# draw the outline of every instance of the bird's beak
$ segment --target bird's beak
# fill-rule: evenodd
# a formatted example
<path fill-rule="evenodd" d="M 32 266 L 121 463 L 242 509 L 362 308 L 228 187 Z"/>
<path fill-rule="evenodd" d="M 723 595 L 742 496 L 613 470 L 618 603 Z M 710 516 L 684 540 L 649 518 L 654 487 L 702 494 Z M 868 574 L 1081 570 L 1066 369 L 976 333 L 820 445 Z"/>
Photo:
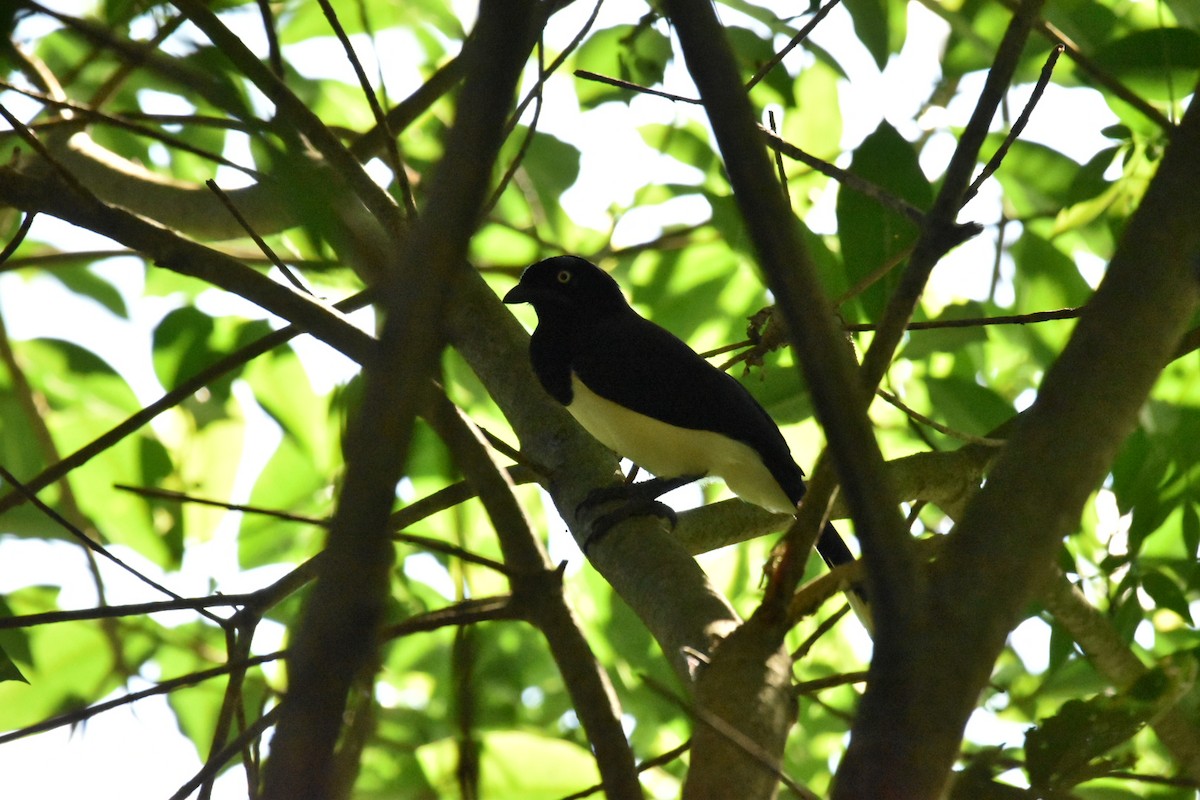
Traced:
<path fill-rule="evenodd" d="M 510 304 L 531 302 L 532 294 L 524 284 L 518 284 L 505 295 L 502 302 L 506 304 Z"/>

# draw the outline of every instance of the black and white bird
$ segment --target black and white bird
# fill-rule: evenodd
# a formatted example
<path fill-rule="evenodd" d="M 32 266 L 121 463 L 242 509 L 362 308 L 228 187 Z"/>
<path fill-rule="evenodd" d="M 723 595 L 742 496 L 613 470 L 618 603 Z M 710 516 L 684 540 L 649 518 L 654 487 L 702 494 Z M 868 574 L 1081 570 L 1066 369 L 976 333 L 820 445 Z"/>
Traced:
<path fill-rule="evenodd" d="M 742 499 L 775 512 L 793 514 L 805 491 L 803 476 L 774 420 L 736 379 L 709 364 L 680 339 L 630 308 L 614 278 L 583 258 L 567 255 L 541 261 L 525 269 L 517 286 L 505 295 L 504 303 L 531 303 L 539 319 L 531 340 L 530 361 L 541 384 L 598 441 L 661 479 L 678 479 L 673 485 L 707 476 L 720 478 Z M 819 538 L 817 549 L 830 567 L 854 560 L 834 525 L 826 524 Z"/>

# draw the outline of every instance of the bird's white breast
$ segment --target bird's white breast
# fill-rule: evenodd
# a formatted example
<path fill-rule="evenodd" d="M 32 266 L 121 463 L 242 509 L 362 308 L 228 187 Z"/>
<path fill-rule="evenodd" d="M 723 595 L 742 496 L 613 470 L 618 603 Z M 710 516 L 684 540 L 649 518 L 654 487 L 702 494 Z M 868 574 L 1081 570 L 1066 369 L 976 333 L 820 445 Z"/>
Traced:
<path fill-rule="evenodd" d="M 601 443 L 659 477 L 702 475 L 721 477 L 733 492 L 746 501 L 780 513 L 794 513 L 794 507 L 753 448 L 741 442 L 713 432 L 675 426 L 628 409 L 593 392 L 572 373 L 573 398 L 567 409 L 582 426 Z"/>

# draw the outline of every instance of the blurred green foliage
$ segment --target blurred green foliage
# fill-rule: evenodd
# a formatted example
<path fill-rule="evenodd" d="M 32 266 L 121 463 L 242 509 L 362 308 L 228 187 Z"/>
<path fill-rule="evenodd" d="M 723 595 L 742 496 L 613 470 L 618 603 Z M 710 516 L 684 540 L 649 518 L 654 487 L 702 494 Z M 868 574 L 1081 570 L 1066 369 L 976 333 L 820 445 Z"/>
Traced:
<path fill-rule="evenodd" d="M 667 24 L 654 10 L 629 4 L 601 17 L 546 85 L 536 131 L 527 111 L 501 154 L 501 171 L 520 161 L 472 243 L 472 259 L 501 293 L 531 260 L 565 250 L 592 256 L 621 282 L 637 309 L 704 351 L 747 339 L 747 319 L 769 304 L 707 126 L 690 105 L 573 75 L 575 69 L 690 97 Z M 357 386 L 303 341 L 234 368 L 39 493 L 68 522 L 162 582 L 198 593 L 269 584 L 319 552 L 341 473 L 340 433 Z M 1145 107 L 1118 96 L 1068 56 L 1058 61 L 1053 86 L 1099 99 L 1111 119 L 1056 118 L 1091 138 L 1103 126 L 1107 141 L 1085 155 L 1061 142 L 1016 141 L 970 215 L 986 232 L 939 265 L 919 318 L 958 322 L 1084 305 L 1166 143 L 1167 133 L 1148 109 L 1174 120 L 1200 73 L 1200 18 L 1187 0 L 1153 3 L 1076 0 L 1048 4 L 1046 15 L 1103 76 L 1127 86 Z M 35 311 L 56 335 L 5 339 L 0 379 L 0 464 L 24 480 L 105 433 L 154 398 L 274 328 L 259 310 L 140 260 L 81 252 L 60 229 L 35 226 L 0 275 L 8 315 L 27 293 L 52 283 L 70 303 Z M 451 628 L 399 637 L 384 646 L 367 719 L 355 797 L 457 797 L 466 717 L 479 755 L 480 797 L 560 798 L 597 781 L 587 743 L 541 635 L 519 622 L 471 625 L 465 650 Z M 940 18 L 894 0 L 846 0 L 854 39 L 804 45 L 750 92 L 759 109 L 778 112 L 780 136 L 926 210 L 946 164 L 944 143 L 965 120 L 921 113 L 975 100 L 967 88 L 990 64 L 1011 12 L 994 0 L 926 4 Z M 94 142 L 169 179 L 197 185 L 217 171 L 206 152 L 270 171 L 268 154 L 290 138 L 225 56 L 188 31 L 172 35 L 147 64 L 130 64 L 116 43 L 143 40 L 175 19 L 167 4 L 112 0 L 65 24 L 29 5 L 16 20 L 47 29 L 18 43 L 58 81 L 69 100 L 135 124 L 88 124 Z M 1194 603 L 1200 596 L 1200 365 L 1193 351 L 1171 365 L 1064 553 L 1064 566 L 1139 657 L 1195 659 Z M 1141 783 L 1133 773 L 1174 773 L 1160 742 L 1140 732 L 1154 702 L 1115 697 L 1069 638 L 1040 608 L 1029 608 L 1030 620 L 999 664 L 981 714 L 993 724 L 969 730 L 962 783 L 980 796 L 1011 796 L 995 779 L 1086 797 L 1194 797 L 1193 789 Z M 0 632 L 0 728 L 13 731 L 97 702 L 135 677 L 167 680 L 226 662 L 227 639 L 211 619 L 180 612 L 48 624 Z M 952 431 L 985 437 L 1023 410 L 1071 333 L 1070 320 L 1027 325 L 948 327 L 910 333 L 885 387 Z M 656 686 L 678 690 L 664 657 L 639 621 L 581 559 L 534 488 L 522 488 L 523 506 L 560 555 L 568 551 L 567 593 L 592 646 L 615 684 L 638 758 L 651 758 L 686 741 L 691 724 Z M 790 197 L 832 298 L 905 257 L 918 232 L 910 220 L 806 166 L 783 161 Z M 503 575 L 450 554 L 456 549 L 500 559 L 487 516 L 473 499 L 419 520 L 404 532 L 439 540 L 450 552 L 398 541 L 392 623 L 508 589 Z M 470 25 L 444 0 L 337 4 L 358 55 L 378 58 L 383 103 L 398 101 L 459 49 Z M 375 122 L 316 3 L 271 3 L 288 86 L 348 142 Z M 0 515 L 0 554 L 6 575 L 0 617 L 56 611 L 62 587 L 91 579 L 67 529 L 26 503 Z M 820 794 L 827 790 L 858 695 L 844 684 L 804 699 L 783 772 Z M 899 120 L 892 106 L 848 107 L 864 59 L 893 77 L 914 27 L 944 39 L 933 85 L 907 86 L 922 115 Z M 821 441 L 789 351 L 738 375 L 783 426 L 800 464 L 810 467 Z M 745 2 L 722 5 L 747 81 L 809 17 Z M 328 242 L 294 229 L 266 236 L 322 298 L 338 299 L 361 285 Z M 719 587 L 743 613 L 755 607 L 769 542 L 757 541 L 702 559 Z M 396 505 L 401 509 L 458 481 L 456 467 L 432 431 L 419 428 Z M 224 676 L 170 693 L 179 729 L 206 759 L 228 686 Z M 794 669 L 801 682 L 865 669 L 863 633 L 846 621 L 819 639 Z M 452 98 L 442 97 L 398 136 L 418 196 L 454 117 Z M 960 446 L 953 437 L 880 404 L 873 411 L 887 457 Z M 513 439 L 481 384 L 453 354 L 446 354 L 446 389 L 467 414 L 502 439 Z M 272 706 L 286 687 L 280 668 L 250 669 L 236 701 L 250 719 Z M 900 274 L 894 269 L 839 306 L 847 323 L 876 322 Z M 138 335 L 136 349 L 116 350 L 71 318 L 79 304 L 91 304 Z M 62 580 L 23 584 L 21 542 L 54 542 Z M 290 519 L 131 493 L 115 484 L 165 490 L 292 515 Z M 643 783 L 653 797 L 676 797 L 687 762 L 676 760 L 647 771 Z M 221 14 L 267 54 L 256 5 L 225 1 Z M 549 64 L 584 25 L 587 10 L 569 6 L 541 58 Z M 1036 80 L 1051 44 L 1035 36 L 1021 57 L 1019 83 Z M 913 509 L 914 533 L 945 532 L 951 521 L 932 505 Z M 263 611 L 269 623 L 292 624 L 300 606 L 295 594 Z M 250 240 L 212 243 L 266 269 Z M 798 647 L 835 608 L 799 624 L 788 641 Z M 642 151 L 613 149 L 613 125 L 637 138 Z M 5 81 L 27 86 L 29 71 L 5 56 Z M 26 116 L 37 130 L 55 114 L 49 103 Z M 985 145 L 985 159 L 1001 145 L 1006 124 Z M 15 235 L 16 217 L 3 216 L 4 240 Z M 92 594 L 115 577 L 106 563 Z M 140 585 L 138 599 L 164 599 Z"/>

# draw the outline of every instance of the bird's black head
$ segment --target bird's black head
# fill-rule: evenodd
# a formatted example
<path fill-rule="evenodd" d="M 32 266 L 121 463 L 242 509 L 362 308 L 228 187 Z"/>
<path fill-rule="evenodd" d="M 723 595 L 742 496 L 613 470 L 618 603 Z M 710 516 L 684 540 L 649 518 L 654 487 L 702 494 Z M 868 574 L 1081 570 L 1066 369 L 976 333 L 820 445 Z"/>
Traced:
<path fill-rule="evenodd" d="M 506 304 L 530 302 L 541 317 L 546 313 L 566 313 L 583 316 L 592 316 L 627 309 L 628 305 L 617 283 L 606 273 L 585 259 L 570 254 L 543 260 L 528 267 L 523 273 L 517 286 L 507 293 L 503 299 Z"/>

